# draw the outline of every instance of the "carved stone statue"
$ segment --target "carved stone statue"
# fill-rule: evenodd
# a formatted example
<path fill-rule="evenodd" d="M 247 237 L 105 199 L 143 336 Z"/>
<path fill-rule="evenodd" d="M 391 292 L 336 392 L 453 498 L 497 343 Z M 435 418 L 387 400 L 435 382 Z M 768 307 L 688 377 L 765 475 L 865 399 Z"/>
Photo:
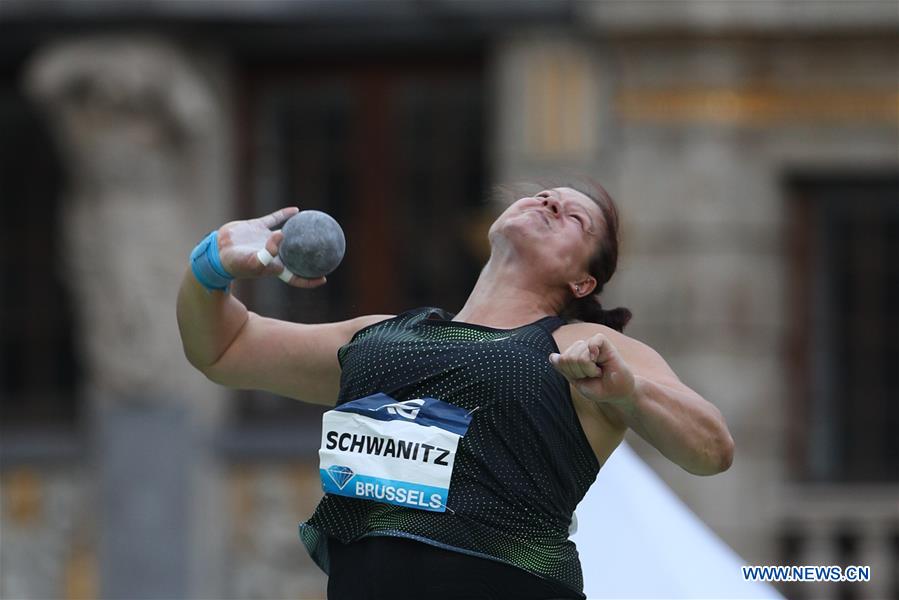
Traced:
<path fill-rule="evenodd" d="M 26 87 L 46 110 L 58 133 L 71 184 L 62 203 L 63 262 L 59 266 L 76 299 L 90 385 L 104 397 L 127 398 L 184 396 L 185 378 L 194 378 L 183 357 L 173 311 L 176 292 L 193 244 L 218 223 L 226 203 L 228 176 L 223 176 L 221 111 L 209 83 L 175 46 L 154 38 L 95 37 L 50 45 L 36 55 L 28 71 Z"/>

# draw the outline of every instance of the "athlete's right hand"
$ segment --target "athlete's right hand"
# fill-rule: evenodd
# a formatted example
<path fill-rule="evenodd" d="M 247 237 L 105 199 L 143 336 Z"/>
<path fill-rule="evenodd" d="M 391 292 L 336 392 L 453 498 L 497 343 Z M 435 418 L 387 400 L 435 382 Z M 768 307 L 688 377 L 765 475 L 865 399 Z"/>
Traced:
<path fill-rule="evenodd" d="M 218 246 L 221 263 L 227 272 L 237 279 L 280 275 L 285 268 L 277 255 L 283 236 L 282 231 L 271 231 L 299 212 L 298 207 L 286 207 L 260 218 L 241 221 L 231 221 L 218 229 Z M 287 283 L 293 287 L 314 288 L 323 285 L 326 281 L 325 277 L 309 279 L 292 275 Z M 267 266 L 262 264 L 257 254 L 264 247 L 274 258 Z"/>

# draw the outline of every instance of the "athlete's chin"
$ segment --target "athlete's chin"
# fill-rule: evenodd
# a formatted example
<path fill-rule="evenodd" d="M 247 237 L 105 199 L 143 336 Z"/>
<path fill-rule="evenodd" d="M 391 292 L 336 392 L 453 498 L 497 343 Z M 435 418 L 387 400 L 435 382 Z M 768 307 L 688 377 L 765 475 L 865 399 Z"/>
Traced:
<path fill-rule="evenodd" d="M 511 241 L 518 239 L 525 239 L 531 241 L 545 237 L 547 231 L 539 219 L 528 218 L 527 214 L 523 214 L 507 220 L 498 227 L 497 232 Z M 521 216 L 525 218 L 516 218 Z"/>

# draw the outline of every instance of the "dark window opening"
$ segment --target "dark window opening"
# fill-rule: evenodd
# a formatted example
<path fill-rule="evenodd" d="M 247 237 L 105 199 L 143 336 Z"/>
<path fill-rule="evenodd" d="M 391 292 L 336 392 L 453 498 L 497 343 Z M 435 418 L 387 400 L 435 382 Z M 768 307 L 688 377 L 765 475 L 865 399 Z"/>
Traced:
<path fill-rule="evenodd" d="M 64 175 L 62 162 L 42 116 L 19 90 L 17 74 L 9 72 L 0 81 L 0 198 L 0 315 L 0 428 L 5 431 L 39 428 L 71 430 L 82 416 L 78 391 L 83 369 L 76 351 L 75 328 L 72 300 L 61 278 L 59 259 L 62 249 L 58 218 Z"/>
<path fill-rule="evenodd" d="M 239 215 L 261 215 L 287 205 L 326 211 L 338 220 L 346 233 L 346 257 L 324 287 L 314 290 L 291 289 L 276 280 L 243 283 L 236 293 L 253 310 L 269 317 L 308 323 L 338 321 L 366 314 L 395 314 L 417 306 L 439 305 L 453 312 L 461 308 L 482 266 L 467 232 L 486 204 L 483 66 L 480 60 L 468 58 L 421 62 L 346 63 L 319 70 L 248 68 L 240 117 L 241 195 Z M 317 429 L 323 408 L 260 392 L 240 392 L 235 417 L 241 428 L 265 425 L 268 437 L 282 425 L 286 438 L 296 437 L 298 423 Z"/>
<path fill-rule="evenodd" d="M 789 432 L 792 468 L 797 480 L 822 482 L 899 482 L 899 319 L 899 174 L 850 177 L 796 178 L 790 183 L 791 205 L 790 242 L 794 268 L 791 279 L 793 296 L 791 351 L 795 369 L 795 399 Z"/>

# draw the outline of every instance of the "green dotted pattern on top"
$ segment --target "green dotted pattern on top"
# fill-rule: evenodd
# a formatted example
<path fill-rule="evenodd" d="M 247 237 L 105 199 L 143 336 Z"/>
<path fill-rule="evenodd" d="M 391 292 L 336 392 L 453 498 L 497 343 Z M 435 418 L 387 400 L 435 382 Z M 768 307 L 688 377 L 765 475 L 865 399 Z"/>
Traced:
<path fill-rule="evenodd" d="M 381 391 L 399 400 L 432 396 L 474 412 L 472 422 L 458 449 L 445 512 L 440 513 L 327 494 L 308 521 L 300 525 L 300 537 L 317 564 L 328 573 L 327 535 L 346 543 L 369 535 L 390 535 L 420 540 L 434 545 L 511 564 L 580 592 L 584 586 L 576 546 L 567 537 L 572 513 L 596 477 L 600 466 L 584 435 L 571 402 L 568 384 L 549 364 L 547 355 L 558 350 L 550 333 L 564 321 L 557 317 L 546 317 L 538 322 L 508 331 L 451 321 L 452 315 L 438 308 L 416 309 L 363 329 L 337 353 L 342 367 L 339 404 Z"/>

